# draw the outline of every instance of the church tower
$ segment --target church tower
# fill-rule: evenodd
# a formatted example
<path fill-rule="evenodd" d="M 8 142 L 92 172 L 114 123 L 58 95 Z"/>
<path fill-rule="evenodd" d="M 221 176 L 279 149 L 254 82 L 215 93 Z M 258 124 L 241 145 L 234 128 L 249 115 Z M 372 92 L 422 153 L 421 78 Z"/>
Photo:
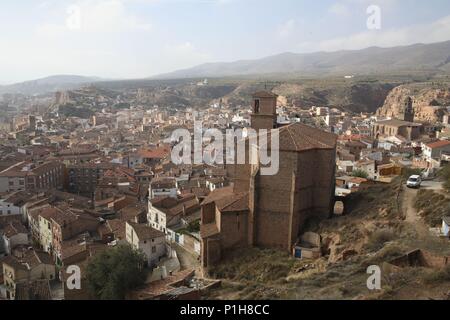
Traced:
<path fill-rule="evenodd" d="M 414 122 L 414 116 L 413 101 L 411 97 L 408 97 L 405 101 L 404 110 L 403 108 L 403 113 L 400 117 L 400 121 L 401 120 L 409 122 Z"/>
<path fill-rule="evenodd" d="M 277 116 L 276 111 L 278 95 L 265 91 L 261 91 L 253 94 L 253 112 L 251 116 L 251 127 L 256 130 L 265 129 L 269 130 L 277 127 Z"/>

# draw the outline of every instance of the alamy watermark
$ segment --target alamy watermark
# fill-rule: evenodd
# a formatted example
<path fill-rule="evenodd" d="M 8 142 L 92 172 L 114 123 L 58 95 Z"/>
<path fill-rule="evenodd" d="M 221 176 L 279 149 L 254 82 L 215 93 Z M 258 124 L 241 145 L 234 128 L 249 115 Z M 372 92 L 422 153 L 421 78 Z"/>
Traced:
<path fill-rule="evenodd" d="M 66 274 L 70 274 L 67 279 L 66 282 L 66 286 L 68 290 L 81 290 L 81 270 L 79 266 L 75 265 L 69 265 L 66 270 Z"/>
<path fill-rule="evenodd" d="M 193 135 L 188 129 L 178 129 L 173 132 L 171 136 L 171 141 L 177 144 L 172 148 L 171 158 L 172 162 L 177 165 L 205 164 L 212 165 L 237 164 L 248 164 L 260 166 L 260 174 L 265 176 L 276 175 L 279 170 L 279 129 L 274 129 L 268 130 L 266 129 L 256 130 L 252 128 L 236 129 L 228 129 L 224 132 L 220 130 L 212 128 L 204 130 L 202 121 L 196 119 L 194 122 L 194 131 Z"/>
<path fill-rule="evenodd" d="M 369 16 L 366 24 L 368 29 L 371 30 L 380 30 L 381 28 L 381 10 L 380 6 L 376 5 L 371 5 L 367 8 L 366 12 Z"/>
<path fill-rule="evenodd" d="M 367 268 L 367 274 L 371 275 L 367 279 L 366 285 L 367 283 L 367 288 L 372 291 L 375 290 L 381 290 L 381 270 L 379 266 L 375 265 L 372 265 Z"/>

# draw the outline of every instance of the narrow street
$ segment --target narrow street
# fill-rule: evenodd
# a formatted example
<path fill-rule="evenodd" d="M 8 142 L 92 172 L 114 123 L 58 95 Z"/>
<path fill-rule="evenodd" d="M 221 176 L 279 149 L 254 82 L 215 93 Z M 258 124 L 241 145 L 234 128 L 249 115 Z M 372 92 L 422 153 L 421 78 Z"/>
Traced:
<path fill-rule="evenodd" d="M 184 270 L 190 269 L 195 270 L 199 275 L 200 273 L 200 262 L 194 254 L 185 249 L 179 245 L 175 243 L 172 243 L 172 248 L 176 251 L 181 267 L 182 270 Z"/>

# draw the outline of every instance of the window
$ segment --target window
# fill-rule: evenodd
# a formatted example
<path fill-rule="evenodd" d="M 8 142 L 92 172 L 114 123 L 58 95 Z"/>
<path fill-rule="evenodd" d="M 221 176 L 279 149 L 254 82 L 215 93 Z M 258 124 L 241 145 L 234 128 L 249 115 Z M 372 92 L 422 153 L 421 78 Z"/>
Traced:
<path fill-rule="evenodd" d="M 259 113 L 260 111 L 260 101 L 261 100 L 257 99 L 255 101 L 255 106 L 254 111 L 255 113 Z"/>
<path fill-rule="evenodd" d="M 152 253 L 156 253 L 156 246 L 152 246 Z"/>

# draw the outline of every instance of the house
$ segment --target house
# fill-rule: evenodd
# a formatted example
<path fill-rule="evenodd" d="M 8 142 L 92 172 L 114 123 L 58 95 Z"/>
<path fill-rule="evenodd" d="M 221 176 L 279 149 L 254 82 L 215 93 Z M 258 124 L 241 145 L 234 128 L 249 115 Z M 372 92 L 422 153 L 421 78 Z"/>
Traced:
<path fill-rule="evenodd" d="M 150 183 L 149 192 L 149 197 L 152 199 L 156 197 L 163 197 L 167 196 L 171 197 L 176 198 L 178 194 L 178 184 L 175 178 L 167 178 L 163 177 L 165 178 L 156 178 Z"/>
<path fill-rule="evenodd" d="M 450 141 L 446 140 L 440 140 L 442 141 L 438 141 L 426 144 L 423 149 L 423 153 L 424 157 L 428 160 L 436 159 L 440 159 L 442 154 L 450 152 Z"/>
<path fill-rule="evenodd" d="M 134 168 L 140 165 L 144 164 L 149 166 L 153 166 L 157 164 L 161 161 L 166 158 L 170 155 L 170 150 L 169 146 L 162 145 L 155 149 L 142 149 L 133 154 L 130 154 L 127 159 L 124 159 L 125 164 L 130 168 Z"/>
<path fill-rule="evenodd" d="M 363 143 L 359 141 L 347 141 L 344 143 L 344 147 L 350 154 L 354 155 L 356 160 L 359 160 L 362 150 L 367 148 L 367 144 Z"/>
<path fill-rule="evenodd" d="M 349 174 L 353 172 L 355 164 L 353 161 L 346 161 L 338 160 L 337 163 L 337 167 L 338 171 Z"/>
<path fill-rule="evenodd" d="M 180 224 L 182 218 L 201 210 L 200 207 L 198 198 L 192 194 L 185 194 L 187 195 L 180 196 L 176 199 L 171 197 L 149 199 L 148 212 L 147 218 L 149 225 L 156 229 L 165 233 L 166 235 L 168 232 L 168 228 L 173 227 Z"/>
<path fill-rule="evenodd" d="M 446 237 L 450 237 L 450 216 L 447 216 L 443 217 L 441 233 Z"/>
<path fill-rule="evenodd" d="M 354 169 L 356 170 L 360 170 L 367 173 L 369 179 L 375 180 L 377 178 L 376 169 L 376 162 L 373 160 L 366 159 L 362 159 L 355 163 L 355 165 Z"/>
<path fill-rule="evenodd" d="M 35 163 L 25 162 L 21 162 L 6 169 L 0 173 L 0 192 L 31 191 L 41 190 L 54 188 L 59 189 L 63 188 L 64 170 L 64 164 L 53 161 L 38 165 L 33 164 Z"/>
<path fill-rule="evenodd" d="M 16 284 L 14 300 L 19 300 L 35 300 L 33 301 L 42 300 L 47 301 L 52 299 L 52 293 L 49 280 L 36 279 L 38 280 L 24 282 L 20 282 Z"/>
<path fill-rule="evenodd" d="M 93 216 L 83 210 L 79 210 L 72 208 L 63 208 L 65 209 L 58 208 L 58 214 L 52 217 L 52 240 L 53 253 L 58 264 L 62 261 L 62 248 L 63 242 L 80 235 L 82 239 L 79 241 L 82 242 L 87 238 L 86 234 L 96 233 L 100 222 L 99 218 Z"/>
<path fill-rule="evenodd" d="M 317 259 L 321 257 L 321 237 L 318 233 L 307 232 L 301 236 L 297 243 L 294 247 L 293 252 L 293 256 L 300 259 Z"/>
<path fill-rule="evenodd" d="M 138 224 L 131 222 L 126 222 L 126 238 L 127 242 L 131 245 L 133 249 L 143 252 L 147 260 L 148 266 L 153 267 L 159 262 L 161 258 L 165 256 L 167 252 L 165 237 L 164 233 L 146 225 Z"/>
<path fill-rule="evenodd" d="M 44 252 L 52 254 L 53 242 L 52 224 L 52 220 L 58 213 L 58 209 L 54 207 L 48 207 L 39 212 L 38 218 L 37 216 L 38 222 L 38 240 L 40 245 Z"/>
<path fill-rule="evenodd" d="M 409 141 L 414 140 L 420 137 L 422 125 L 420 124 L 402 120 L 398 119 L 392 119 L 390 120 L 384 120 L 376 122 L 373 126 L 372 131 L 372 136 L 377 139 L 381 136 L 400 136 L 407 139 Z"/>
<path fill-rule="evenodd" d="M 31 234 L 31 238 L 34 242 L 35 243 L 40 243 L 40 223 L 39 218 L 41 214 L 42 213 L 47 210 L 51 210 L 52 207 L 47 203 L 46 203 L 39 206 L 37 206 L 28 210 L 27 211 L 27 221 L 29 230 Z"/>
<path fill-rule="evenodd" d="M 23 217 L 27 201 L 33 197 L 33 193 L 23 192 L 14 192 L 1 196 L 0 197 L 0 216 L 10 216 L 14 215 Z"/>
<path fill-rule="evenodd" d="M 141 203 L 135 203 L 137 204 L 133 204 L 129 205 L 118 211 L 117 216 L 118 219 L 125 222 L 129 221 L 140 224 L 142 223 L 146 223 L 147 221 L 147 209 L 145 205 Z"/>
<path fill-rule="evenodd" d="M 185 270 L 169 276 L 157 281 L 149 283 L 128 293 L 126 299 L 129 300 L 200 300 L 201 297 L 199 288 L 191 285 L 195 272 L 191 270 Z"/>
<path fill-rule="evenodd" d="M 20 222 L 14 221 L 6 225 L 0 233 L 2 236 L 2 246 L 6 254 L 10 255 L 12 251 L 16 246 L 21 245 L 28 245 L 29 243 L 28 230 Z"/>
<path fill-rule="evenodd" d="M 31 250 L 25 248 L 20 256 L 6 256 L 3 260 L 2 268 L 4 277 L 4 285 L 6 288 L 6 299 L 14 300 L 18 298 L 19 295 L 17 291 L 20 286 L 25 286 L 39 280 L 52 280 L 56 279 L 56 270 L 51 258 L 48 254 L 31 249 Z"/>
<path fill-rule="evenodd" d="M 97 231 L 100 237 L 102 242 L 108 244 L 113 243 L 118 244 L 126 242 L 126 224 L 124 221 L 117 219 L 109 220 L 99 226 Z"/>

